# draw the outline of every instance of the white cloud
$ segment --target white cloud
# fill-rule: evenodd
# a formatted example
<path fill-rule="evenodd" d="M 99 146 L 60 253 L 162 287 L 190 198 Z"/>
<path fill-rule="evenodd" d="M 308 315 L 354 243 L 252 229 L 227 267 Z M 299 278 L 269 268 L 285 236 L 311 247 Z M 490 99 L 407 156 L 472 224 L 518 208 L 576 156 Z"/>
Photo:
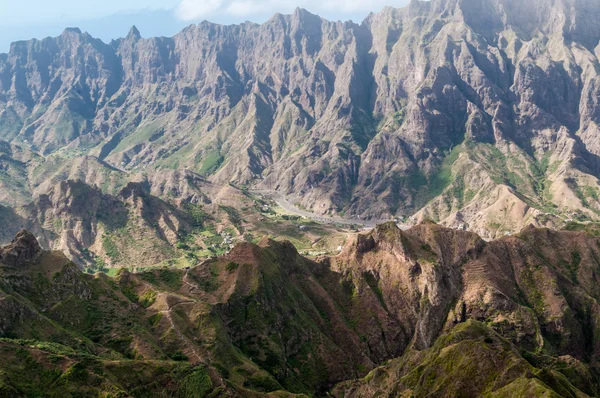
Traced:
<path fill-rule="evenodd" d="M 378 11 L 387 5 L 394 5 L 391 3 L 403 3 L 405 2 L 393 1 L 372 1 L 368 2 L 363 0 L 328 0 L 320 2 L 320 3 L 324 9 L 332 10 L 336 10 L 350 13 L 350 12 L 373 11 Z"/>
<path fill-rule="evenodd" d="M 237 0 L 230 2 L 225 10 L 235 16 L 247 16 L 267 12 L 272 8 L 272 4 L 268 1 L 248 0 Z"/>
<path fill-rule="evenodd" d="M 175 10 L 176 16 L 183 20 L 194 20 L 216 16 L 250 17 L 259 15 L 272 14 L 276 12 L 289 13 L 297 7 L 303 7 L 314 13 L 325 13 L 329 15 L 335 14 L 342 18 L 346 15 L 379 10 L 386 6 L 405 6 L 409 0 L 373 0 L 369 1 L 361 0 L 258 0 L 182 0 Z"/>
<path fill-rule="evenodd" d="M 175 13 L 178 18 L 182 20 L 192 20 L 206 17 L 221 9 L 226 1 L 222 0 L 182 0 L 180 4 L 175 8 Z"/>

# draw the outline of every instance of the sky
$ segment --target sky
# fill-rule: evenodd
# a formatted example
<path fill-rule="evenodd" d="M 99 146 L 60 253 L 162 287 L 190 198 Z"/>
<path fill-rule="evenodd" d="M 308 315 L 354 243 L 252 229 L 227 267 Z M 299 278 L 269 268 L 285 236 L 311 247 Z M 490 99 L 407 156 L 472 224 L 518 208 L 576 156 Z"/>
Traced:
<path fill-rule="evenodd" d="M 352 20 L 359 23 L 371 11 L 378 11 L 387 6 L 401 7 L 407 4 L 410 0 L 218 0 L 0 0 L 0 53 L 9 51 L 10 42 L 58 35 L 67 27 L 77 27 L 106 42 L 126 35 L 132 25 L 136 25 L 143 37 L 160 36 L 171 36 L 190 24 L 206 20 L 218 23 L 228 24 L 249 21 L 260 23 L 265 21 L 275 13 L 292 13 L 296 7 L 301 7 L 332 20 Z"/>

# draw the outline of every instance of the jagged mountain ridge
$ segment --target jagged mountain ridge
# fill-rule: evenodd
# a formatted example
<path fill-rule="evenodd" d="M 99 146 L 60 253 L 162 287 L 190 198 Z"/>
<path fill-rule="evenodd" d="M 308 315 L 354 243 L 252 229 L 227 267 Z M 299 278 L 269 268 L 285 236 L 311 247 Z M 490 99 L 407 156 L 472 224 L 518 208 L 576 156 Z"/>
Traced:
<path fill-rule="evenodd" d="M 0 55 L 0 138 L 10 143 L 2 159 L 2 187 L 22 186 L 23 201 L 45 190 L 38 176 L 46 162 L 63 168 L 84 154 L 100 160 L 85 165 L 93 170 L 109 165 L 133 174 L 167 168 L 195 170 L 218 184 L 229 182 L 277 190 L 298 197 L 301 204 L 318 212 L 381 217 L 417 214 L 455 226 L 463 224 L 489 238 L 517 231 L 529 223 L 556 226 L 565 218 L 595 219 L 600 208 L 598 190 L 598 55 L 600 7 L 593 1 L 555 0 L 532 3 L 521 0 L 434 0 L 430 2 L 413 1 L 403 9 L 387 8 L 359 23 L 327 21 L 300 9 L 290 16 L 276 15 L 265 24 L 217 25 L 206 22 L 188 28 L 171 38 L 142 38 L 135 28 L 125 38 L 106 44 L 76 29 L 67 29 L 60 37 L 15 43 L 8 54 Z M 82 177 L 97 178 L 94 172 Z"/>
<path fill-rule="evenodd" d="M 390 222 L 349 242 L 340 255 L 313 260 L 301 257 L 289 242 L 262 241 L 257 245 L 241 242 L 227 255 L 186 270 L 162 268 L 135 274 L 122 270 L 114 279 L 103 274 L 87 275 L 59 252 L 42 251 L 34 236 L 22 230 L 10 245 L 0 249 L 0 344 L 4 360 L 0 366 L 0 392 L 9 397 L 40 393 L 109 393 L 130 396 L 169 396 L 195 388 L 199 396 L 278 396 L 301 393 L 324 396 L 331 387 L 333 396 L 414 395 L 463 396 L 597 396 L 600 389 L 598 374 L 598 276 L 600 239 L 580 232 L 558 232 L 530 227 L 517 235 L 487 243 L 473 233 L 451 230 L 427 222 L 403 232 Z M 203 383 L 189 385 L 186 381 L 190 375 L 202 376 Z"/>

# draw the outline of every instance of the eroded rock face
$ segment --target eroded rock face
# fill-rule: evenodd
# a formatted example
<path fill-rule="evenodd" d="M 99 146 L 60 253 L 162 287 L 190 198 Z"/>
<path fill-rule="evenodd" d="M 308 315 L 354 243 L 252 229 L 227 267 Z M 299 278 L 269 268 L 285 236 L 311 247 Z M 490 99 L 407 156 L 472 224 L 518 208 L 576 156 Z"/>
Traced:
<path fill-rule="evenodd" d="M 33 261 L 40 254 L 42 250 L 35 236 L 26 230 L 21 230 L 10 244 L 0 250 L 0 262 L 13 267 L 17 267 Z"/>
<path fill-rule="evenodd" d="M 429 348 L 441 333 L 449 331 L 457 324 L 469 319 L 487 322 L 492 328 L 518 346 L 529 351 L 548 350 L 594 363 L 600 347 L 596 337 L 600 323 L 600 294 L 596 284 L 600 244 L 599 238 L 580 232 L 559 232 L 530 226 L 517 235 L 486 243 L 475 234 L 444 228 L 432 223 L 425 223 L 403 232 L 391 223 L 377 227 L 372 233 L 360 237 L 346 247 L 342 254 L 328 260 L 332 269 L 355 280 L 370 274 L 369 288 L 379 291 L 387 310 L 400 324 L 411 341 L 410 346 L 419 350 Z M 363 242 L 373 239 L 374 245 L 365 252 Z"/>
<path fill-rule="evenodd" d="M 38 235 L 42 246 L 66 253 L 75 262 L 81 266 L 92 264 L 98 259 L 89 251 L 102 253 L 106 235 L 124 230 L 126 226 L 130 229 L 125 238 L 114 238 L 120 252 L 119 261 L 123 264 L 140 264 L 146 261 L 159 262 L 164 260 L 173 253 L 172 248 L 183 231 L 190 231 L 193 220 L 187 212 L 175 203 L 171 203 L 151 194 L 149 184 L 141 182 L 130 182 L 116 195 L 107 194 L 96 186 L 91 186 L 80 180 L 76 181 L 69 180 L 60 182 L 46 194 L 41 195 L 26 207 L 22 208 L 20 216 L 27 220 L 23 223 Z M 135 248 L 125 242 L 140 242 Z"/>
<path fill-rule="evenodd" d="M 303 205 L 316 211 L 376 217 L 410 215 L 421 209 L 418 218 L 434 218 L 454 227 L 465 225 L 489 239 L 520 230 L 525 224 L 556 225 L 575 210 L 595 219 L 600 206 L 597 193 L 600 147 L 598 121 L 600 7 L 593 1 L 545 1 L 505 0 L 415 0 L 402 9 L 386 8 L 359 24 L 328 21 L 299 8 L 293 15 L 276 15 L 265 23 L 222 26 L 205 22 L 188 28 L 171 38 L 143 38 L 135 32 L 108 45 L 77 30 L 67 30 L 57 38 L 15 43 L 8 54 L 0 56 L 0 135 L 2 153 L 17 162 L 0 162 L 16 180 L 27 174 L 36 193 L 66 175 L 113 186 L 139 170 L 185 169 L 196 170 L 216 184 L 239 183 L 300 196 Z M 55 160 L 48 170 L 36 166 L 36 157 L 27 151 L 51 154 L 66 146 L 80 157 Z M 166 187 L 156 178 L 151 191 L 202 199 L 174 177 Z M 24 188 L 15 198 L 24 202 L 33 193 Z M 124 174 L 110 181 L 107 174 Z M 500 215 L 508 221 L 497 227 Z"/>
<path fill-rule="evenodd" d="M 410 372 L 429 356 L 424 352 L 433 348 L 441 338 L 447 344 L 447 335 L 466 322 L 485 323 L 490 335 L 511 341 L 507 353 L 520 350 L 554 356 L 569 356 L 593 369 L 599 354 L 600 297 L 596 282 L 600 256 L 600 238 L 577 232 L 558 232 L 530 226 L 517 235 L 489 242 L 470 232 L 453 230 L 428 222 L 404 231 L 392 223 L 379 226 L 370 233 L 358 235 L 338 256 L 323 258 L 316 262 L 302 258 L 290 245 L 266 240 L 258 246 L 248 244 L 238 245 L 222 263 L 240 264 L 230 278 L 232 287 L 214 292 L 224 302 L 217 307 L 235 344 L 250 355 L 258 355 L 257 361 L 280 375 L 287 374 L 297 378 L 299 373 L 287 366 L 297 361 L 314 366 L 322 366 L 323 383 L 331 383 L 352 373 L 350 363 L 360 363 L 368 368 L 384 359 L 409 354 L 411 364 L 389 372 Z M 384 381 L 391 392 L 398 385 L 408 385 L 417 381 L 408 378 L 401 383 L 393 377 L 387 379 L 382 377 L 361 388 L 363 395 L 381 388 L 377 380 Z M 312 319 L 317 321 L 300 326 L 308 331 L 300 333 L 293 327 L 299 319 Z M 531 365 L 517 355 L 513 360 L 522 361 L 524 374 L 528 374 Z M 442 356 L 434 363 L 443 367 L 446 359 Z M 280 333 L 289 337 L 284 343 L 279 340 Z M 297 382 L 315 383 L 314 379 L 301 379 Z M 457 383 L 468 383 L 468 378 L 458 378 Z M 478 346 L 476 351 L 486 352 L 487 348 Z M 323 343 L 323 335 L 327 336 L 328 343 Z M 486 370 L 482 378 L 490 377 Z"/>

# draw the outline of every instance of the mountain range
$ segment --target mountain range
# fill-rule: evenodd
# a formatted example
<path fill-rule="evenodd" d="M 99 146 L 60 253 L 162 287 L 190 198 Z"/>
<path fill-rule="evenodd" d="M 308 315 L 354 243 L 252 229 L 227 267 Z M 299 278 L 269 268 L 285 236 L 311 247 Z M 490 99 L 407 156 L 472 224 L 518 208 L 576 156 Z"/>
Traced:
<path fill-rule="evenodd" d="M 530 227 L 515 235 L 487 243 L 474 233 L 447 229 L 428 221 L 403 232 L 393 223 L 382 224 L 369 233 L 355 235 L 339 255 L 310 259 L 300 256 L 292 244 L 265 239 L 256 244 L 239 242 L 230 253 L 187 269 L 161 268 L 135 273 L 122 269 L 114 278 L 101 273 L 89 276 L 60 252 L 43 251 L 33 235 L 23 230 L 0 253 L 0 348 L 3 360 L 0 364 L 0 393 L 6 397 L 36 396 L 189 397 L 335 396 L 339 397 L 410 396 L 577 397 L 597 396 L 600 391 L 598 364 L 600 238 L 581 232 L 558 232 Z"/>
<path fill-rule="evenodd" d="M 27 205 L 65 179 L 81 180 L 114 195 L 132 180 L 161 182 L 154 174 L 170 170 L 190 172 L 215 184 L 279 191 L 315 213 L 381 219 L 414 215 L 414 220 L 431 219 L 453 227 L 463 226 L 489 239 L 516 232 L 529 224 L 559 227 L 567 220 L 596 221 L 600 207 L 598 200 L 598 58 L 600 35 L 600 12 L 594 0 L 541 0 L 532 5 L 522 0 L 415 0 L 402 9 L 387 8 L 358 23 L 328 21 L 299 8 L 293 15 L 276 15 L 263 25 L 251 23 L 225 26 L 205 22 L 190 26 L 171 38 L 142 38 L 134 27 L 127 37 L 106 44 L 77 29 L 67 29 L 60 37 L 14 43 L 9 53 L 0 55 L 0 201 L 11 207 Z"/>
<path fill-rule="evenodd" d="M 362 23 L 328 21 L 299 8 L 291 15 L 276 15 L 263 24 L 219 25 L 207 22 L 189 26 L 173 37 L 142 38 L 138 29 L 108 44 L 72 27 L 58 37 L 13 43 L 9 53 L 0 55 L 0 380 L 1 397 L 234 397 L 332 396 L 337 397 L 510 397 L 519 396 L 584 397 L 600 395 L 600 134 L 600 6 L 597 0 L 412 0 L 407 7 L 370 14 Z"/>

